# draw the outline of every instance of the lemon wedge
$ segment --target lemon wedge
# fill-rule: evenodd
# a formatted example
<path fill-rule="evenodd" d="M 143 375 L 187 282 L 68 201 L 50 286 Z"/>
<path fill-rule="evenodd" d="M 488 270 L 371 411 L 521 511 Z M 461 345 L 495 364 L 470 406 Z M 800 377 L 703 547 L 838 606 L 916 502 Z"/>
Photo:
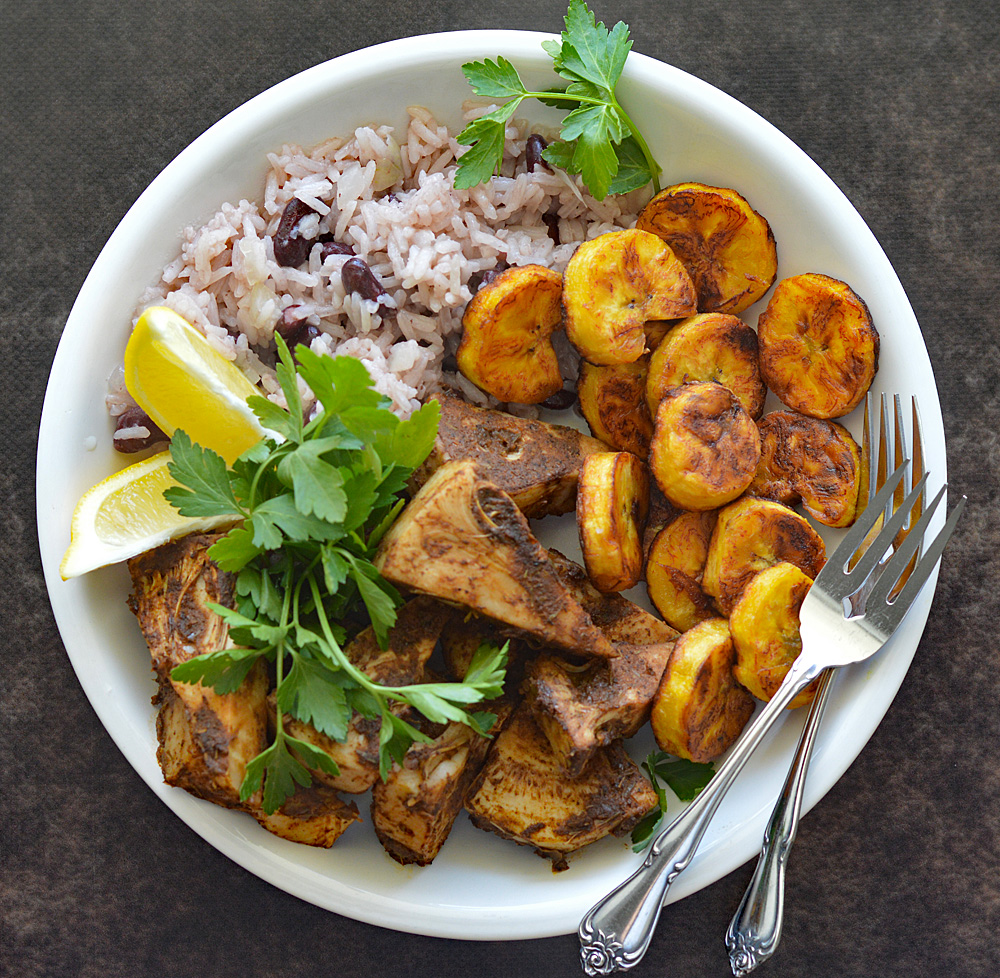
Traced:
<path fill-rule="evenodd" d="M 205 337 L 173 310 L 160 306 L 147 309 L 139 318 L 127 345 L 124 360 L 126 387 L 150 418 L 169 436 L 181 428 L 195 442 L 220 454 L 229 464 L 268 434 L 246 403 L 248 397 L 260 393 L 234 365 L 211 347 Z M 189 533 L 209 529 L 233 522 L 237 517 L 190 518 L 181 516 L 163 497 L 163 491 L 174 483 L 169 473 L 170 452 L 166 451 L 122 469 L 89 490 L 76 505 L 71 524 L 71 539 L 59 569 L 64 580 L 131 557 Z"/>
<path fill-rule="evenodd" d="M 170 437 L 177 428 L 185 431 L 193 441 L 220 454 L 230 464 L 244 451 L 259 441 L 266 433 L 246 402 L 248 397 L 260 393 L 234 364 L 213 349 L 204 336 L 173 310 L 160 305 L 145 310 L 138 320 L 127 345 L 124 360 L 126 388 L 154 422 Z"/>
<path fill-rule="evenodd" d="M 207 518 L 184 517 L 163 498 L 163 490 L 174 484 L 167 467 L 171 457 L 169 451 L 164 451 L 115 473 L 92 488 L 81 498 L 74 511 L 71 526 L 71 541 L 60 565 L 60 575 L 65 580 L 109 564 L 121 561 L 189 533 L 210 529 L 233 522 L 237 516 L 219 516 Z"/>

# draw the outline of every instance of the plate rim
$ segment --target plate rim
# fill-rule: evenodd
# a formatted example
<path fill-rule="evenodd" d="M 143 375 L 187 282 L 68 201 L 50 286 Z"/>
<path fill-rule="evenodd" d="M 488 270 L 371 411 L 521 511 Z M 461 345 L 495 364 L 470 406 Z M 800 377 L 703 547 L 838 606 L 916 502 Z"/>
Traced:
<path fill-rule="evenodd" d="M 571 933 L 583 911 L 571 910 L 577 917 L 571 922 L 565 899 L 547 915 L 531 907 L 531 920 L 524 921 L 525 907 L 498 908 L 484 918 L 483 908 L 448 908 L 448 914 L 414 918 L 412 903 L 369 894 L 317 873 L 289 880 L 286 859 L 271 850 L 254 845 L 248 855 L 242 831 L 219 830 L 217 809 L 205 816 L 201 802 L 149 775 L 146 742 L 116 737 L 107 718 L 111 712 L 94 677 L 87 674 L 85 658 L 79 651 L 79 622 L 69 619 L 66 602 L 59 598 L 58 549 L 52 550 L 56 532 L 45 506 L 49 492 L 43 446 L 49 442 L 58 411 L 53 383 L 71 350 L 70 326 L 100 277 L 101 259 L 125 233 L 150 200 L 194 155 L 220 141 L 271 100 L 303 101 L 311 90 L 328 86 L 331 71 L 347 74 L 373 56 L 423 63 L 427 58 L 424 48 L 438 48 L 434 57 L 450 60 L 496 55 L 495 48 L 509 57 L 525 57 L 527 44 L 555 36 L 534 31 L 478 30 L 449 32 L 396 39 L 348 53 L 309 68 L 256 95 L 225 115 L 180 152 L 157 176 L 131 206 L 94 261 L 72 307 L 51 368 L 39 426 L 36 465 L 36 516 L 44 576 L 60 635 L 75 672 L 103 726 L 134 769 L 165 804 L 209 844 L 252 873 L 291 894 L 345 916 L 410 933 L 471 940 L 526 939 Z M 821 178 L 847 218 L 870 237 L 911 315 L 913 310 L 884 251 L 848 198 L 804 151 L 758 113 L 716 87 L 676 67 L 632 51 L 623 76 L 623 88 L 666 77 L 702 98 L 726 106 L 738 123 L 779 142 Z M 912 650 L 895 649 L 895 668 L 885 707 L 856 753 L 844 763 L 828 754 L 822 767 L 824 742 L 818 743 L 815 773 L 807 785 L 803 808 L 805 813 L 825 795 L 862 750 L 892 702 L 908 670 L 927 619 L 937 578 L 936 570 L 907 621 L 916 636 Z M 668 904 L 726 875 L 754 855 L 746 851 L 745 835 L 760 830 L 749 818 L 714 855 L 719 867 L 712 880 L 694 886 L 688 873 L 678 879 L 668 895 Z M 935 386 L 931 416 L 921 416 L 941 438 L 942 457 L 944 442 L 939 403 Z M 621 877 L 629 871 L 622 861 Z M 470 934 L 470 923 L 481 927 Z"/>

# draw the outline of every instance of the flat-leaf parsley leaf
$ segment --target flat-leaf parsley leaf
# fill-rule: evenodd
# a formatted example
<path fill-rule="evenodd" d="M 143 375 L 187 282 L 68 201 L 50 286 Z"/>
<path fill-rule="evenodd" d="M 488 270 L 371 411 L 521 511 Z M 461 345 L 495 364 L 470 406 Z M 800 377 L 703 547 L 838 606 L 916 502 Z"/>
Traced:
<path fill-rule="evenodd" d="M 634 852 L 645 850 L 664 824 L 668 804 L 664 784 L 682 801 L 692 801 L 708 784 L 715 772 L 712 763 L 697 763 L 685 759 L 673 757 L 663 752 L 652 752 L 641 764 L 649 776 L 657 796 L 658 804 L 636 825 L 631 834 Z"/>
<path fill-rule="evenodd" d="M 211 606 L 225 621 L 236 646 L 198 656 L 172 669 L 174 680 L 211 686 L 219 693 L 234 692 L 261 658 L 272 664 L 278 708 L 274 741 L 248 764 L 240 795 L 245 801 L 261 789 L 264 812 L 274 813 L 297 788 L 311 784 L 311 769 L 337 775 L 337 766 L 327 754 L 290 734 L 283 721 L 288 714 L 336 740 L 344 740 L 353 712 L 381 720 L 379 768 L 383 777 L 414 741 L 428 738 L 390 710 L 393 703 L 407 703 L 433 722 L 460 721 L 485 734 L 493 715 L 466 709 L 502 693 L 507 649 L 485 644 L 477 653 L 463 682 L 390 686 L 378 684 L 349 660 L 342 647 L 348 635 L 342 621 L 369 622 L 384 649 L 402 599 L 371 563 L 379 542 L 405 503 L 399 493 L 435 444 L 439 404 L 428 402 L 404 422 L 390 410 L 390 402 L 374 390 L 366 368 L 356 359 L 322 357 L 299 345 L 294 359 L 279 336 L 278 379 L 288 406 L 287 411 L 259 396 L 247 401 L 274 438 L 263 439 L 228 467 L 220 456 L 191 442 L 182 430 L 172 437 L 170 473 L 177 484 L 164 495 L 184 515 L 231 515 L 235 525 L 210 548 L 209 555 L 223 570 L 236 574 L 237 608 Z M 322 407 L 311 420 L 304 421 L 297 375 L 306 381 Z"/>
<path fill-rule="evenodd" d="M 502 163 L 506 123 L 525 98 L 536 98 L 548 105 L 570 110 L 561 125 L 560 139 L 547 146 L 542 155 L 547 162 L 581 177 L 593 196 L 600 200 L 610 193 L 623 193 L 652 183 L 658 192 L 660 170 L 643 136 L 617 99 L 616 88 L 632 45 L 627 25 L 619 21 L 610 31 L 596 19 L 583 0 L 570 0 L 560 40 L 545 40 L 541 46 L 551 56 L 556 73 L 569 84 L 547 91 L 528 91 L 514 66 L 503 57 L 464 64 L 461 68 L 476 95 L 492 99 L 510 99 L 467 125 L 458 138 L 459 143 L 470 147 L 460 159 L 455 178 L 456 188 L 469 188 L 490 179 Z"/>

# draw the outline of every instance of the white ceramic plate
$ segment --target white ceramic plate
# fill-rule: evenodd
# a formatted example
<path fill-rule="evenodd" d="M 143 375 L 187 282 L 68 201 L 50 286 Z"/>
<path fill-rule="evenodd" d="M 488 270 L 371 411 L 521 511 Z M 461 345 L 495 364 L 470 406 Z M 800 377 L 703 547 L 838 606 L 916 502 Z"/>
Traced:
<path fill-rule="evenodd" d="M 416 100 L 458 125 L 461 100 L 469 94 L 459 68 L 463 62 L 503 54 L 519 67 L 529 85 L 553 83 L 539 33 L 476 31 L 404 39 L 346 55 L 279 84 L 226 116 L 177 157 L 136 201 L 97 259 L 72 310 L 53 365 L 40 430 L 37 470 L 37 505 L 41 550 L 49 592 L 63 640 L 83 688 L 113 739 L 154 792 L 208 842 L 254 874 L 304 899 L 350 917 L 405 931 L 467 939 L 532 938 L 572 932 L 583 912 L 638 865 L 625 840 L 605 839 L 572 860 L 570 871 L 556 875 L 532 852 L 475 829 L 462 817 L 433 867 L 403 869 L 385 855 L 368 826 L 355 826 L 329 851 L 294 845 L 270 835 L 248 817 L 212 806 L 164 785 L 157 765 L 148 650 L 124 601 L 130 587 L 124 567 L 108 568 L 69 582 L 60 581 L 57 566 L 68 541 L 71 512 L 80 494 L 124 463 L 111 449 L 111 426 L 103 406 L 105 380 L 120 361 L 137 297 L 178 249 L 182 227 L 207 220 L 221 201 L 260 195 L 267 153 L 287 141 L 308 145 L 371 121 L 405 123 L 405 106 Z M 816 270 L 847 281 L 867 301 L 883 341 L 876 390 L 920 394 L 928 466 L 937 484 L 945 480 L 944 434 L 932 371 L 917 323 L 896 275 L 872 234 L 846 198 L 803 152 L 752 111 L 702 81 L 647 57 L 631 54 L 619 91 L 663 167 L 663 185 L 690 179 L 739 189 L 770 222 L 778 243 L 779 277 Z M 873 661 L 844 673 L 838 681 L 807 785 L 806 807 L 819 800 L 860 752 L 890 704 L 913 657 L 932 598 L 931 582 L 890 647 Z M 755 855 L 802 722 L 801 711 L 785 721 L 744 771 L 718 813 L 693 864 L 669 892 L 672 901 L 713 882 Z M 549 123 L 559 117 L 533 105 L 525 115 Z M 637 737 L 636 757 L 652 743 Z M 744 316 L 754 325 L 759 307 Z"/>

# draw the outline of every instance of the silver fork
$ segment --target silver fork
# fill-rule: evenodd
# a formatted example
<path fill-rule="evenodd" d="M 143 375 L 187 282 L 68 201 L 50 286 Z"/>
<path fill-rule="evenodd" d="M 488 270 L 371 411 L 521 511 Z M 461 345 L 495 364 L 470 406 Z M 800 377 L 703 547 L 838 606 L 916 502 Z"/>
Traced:
<path fill-rule="evenodd" d="M 752 879 L 726 933 L 726 943 L 734 976 L 742 978 L 774 954 L 780 939 L 783 917 L 785 876 L 789 854 L 797 832 L 806 776 L 816 737 L 826 706 L 835 670 L 829 669 L 822 675 L 784 785 L 765 833 L 762 850 Z M 893 419 L 890 424 L 887 398 L 883 393 L 877 423 L 873 409 L 873 400 L 870 393 L 865 406 L 862 449 L 867 471 L 867 492 L 863 485 L 861 493 L 867 507 L 888 476 L 890 457 L 898 467 L 907 456 L 906 437 L 899 394 L 894 397 Z M 912 478 L 924 475 L 924 451 L 916 398 L 911 406 L 913 451 L 911 466 L 895 496 L 897 504 L 912 490 Z M 893 542 L 893 550 L 897 549 L 922 513 L 922 498 L 918 502 Z M 886 564 L 891 556 L 891 550 L 879 563 Z M 905 583 L 909 568 L 900 575 Z M 854 601 L 857 606 L 862 602 L 859 595 Z"/>
<path fill-rule="evenodd" d="M 743 734 L 706 789 L 653 842 L 641 867 L 584 915 L 579 927 L 582 967 L 588 975 L 608 974 L 636 966 L 648 947 L 670 884 L 689 864 L 722 799 L 752 753 L 791 701 L 827 668 L 859 662 L 874 654 L 892 635 L 937 562 L 965 505 L 964 496 L 918 560 L 904 585 L 895 592 L 894 587 L 910 564 L 945 492 L 943 487 L 888 562 L 881 562 L 924 490 L 926 474 L 899 505 L 894 505 L 881 531 L 855 560 L 855 555 L 900 486 L 909 463 L 904 461 L 889 478 L 816 577 L 799 612 L 803 649 L 792 665 L 779 689 Z M 861 610 L 852 609 L 848 599 L 866 587 L 879 564 L 882 568 Z"/>

